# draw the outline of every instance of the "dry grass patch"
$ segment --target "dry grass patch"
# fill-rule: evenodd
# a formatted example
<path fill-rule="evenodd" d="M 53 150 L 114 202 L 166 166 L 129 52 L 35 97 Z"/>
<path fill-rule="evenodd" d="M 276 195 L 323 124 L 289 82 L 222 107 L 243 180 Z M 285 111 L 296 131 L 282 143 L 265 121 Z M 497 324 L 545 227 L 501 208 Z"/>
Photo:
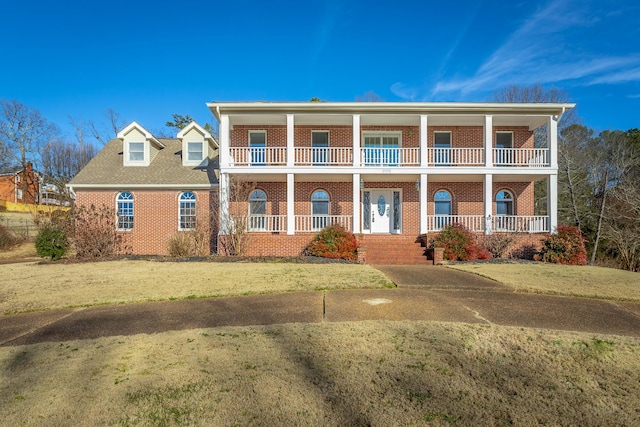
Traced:
<path fill-rule="evenodd" d="M 587 297 L 631 301 L 640 301 L 640 274 L 623 270 L 591 266 L 573 266 L 543 263 L 491 264 L 461 264 L 449 265 L 448 267 L 481 275 L 512 287 L 519 292 L 526 292 Z"/>
<path fill-rule="evenodd" d="M 67 307 L 157 300 L 178 299 L 213 296 L 232 296 L 265 293 L 327 289 L 374 288 L 393 287 L 392 283 L 380 272 L 366 265 L 344 264 L 233 263 L 191 262 L 163 262 L 122 260 L 107 262 L 71 264 L 40 264 L 28 263 L 0 265 L 0 312 L 6 313 Z"/>
<path fill-rule="evenodd" d="M 162 425 L 582 425 L 639 425 L 640 419 L 640 340 L 626 337 L 554 332 L 510 327 L 445 323 L 372 321 L 355 323 L 294 324 L 257 327 L 218 328 L 0 348 L 0 404 L 5 425 Z"/>
<path fill-rule="evenodd" d="M 33 242 L 25 242 L 7 251 L 0 251 L 0 260 L 4 260 L 17 259 L 21 260 L 36 259 L 40 259 L 36 251 L 35 246 Z"/>

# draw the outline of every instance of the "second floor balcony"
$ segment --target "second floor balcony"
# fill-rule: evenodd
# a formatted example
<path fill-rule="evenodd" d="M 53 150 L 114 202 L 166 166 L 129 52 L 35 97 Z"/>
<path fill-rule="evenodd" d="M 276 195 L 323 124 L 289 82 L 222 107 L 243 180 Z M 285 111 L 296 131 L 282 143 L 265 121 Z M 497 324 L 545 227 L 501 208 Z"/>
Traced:
<path fill-rule="evenodd" d="M 424 160 L 420 148 L 414 147 L 407 148 L 393 147 L 380 148 L 376 147 L 363 147 L 357 150 L 356 157 L 357 162 L 354 162 L 354 149 L 347 147 L 294 147 L 293 152 L 293 166 L 334 167 L 349 167 L 357 164 L 363 166 L 404 167 L 416 167 L 420 166 L 435 167 L 481 167 L 487 165 L 484 148 L 453 148 L 427 147 Z M 229 166 L 282 167 L 289 165 L 287 147 L 230 147 L 229 152 Z M 493 148 L 491 158 L 492 166 L 507 167 L 550 167 L 548 148 Z"/>

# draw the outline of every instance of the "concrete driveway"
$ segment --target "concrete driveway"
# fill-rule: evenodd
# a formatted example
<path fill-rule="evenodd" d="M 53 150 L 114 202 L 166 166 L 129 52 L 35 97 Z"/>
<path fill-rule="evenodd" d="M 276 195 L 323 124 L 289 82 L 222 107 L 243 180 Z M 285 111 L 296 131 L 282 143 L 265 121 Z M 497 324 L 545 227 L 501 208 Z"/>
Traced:
<path fill-rule="evenodd" d="M 499 283 L 471 274 L 441 267 L 425 266 L 379 266 L 380 270 L 390 277 L 397 285 L 396 289 L 320 291 L 236 297 L 142 303 L 59 310 L 0 317 L 0 345 L 6 346 L 71 340 L 210 327 L 260 325 L 299 322 L 312 323 L 369 320 L 412 320 L 479 323 L 622 335 L 640 337 L 640 304 L 616 302 L 592 299 L 515 293 Z"/>

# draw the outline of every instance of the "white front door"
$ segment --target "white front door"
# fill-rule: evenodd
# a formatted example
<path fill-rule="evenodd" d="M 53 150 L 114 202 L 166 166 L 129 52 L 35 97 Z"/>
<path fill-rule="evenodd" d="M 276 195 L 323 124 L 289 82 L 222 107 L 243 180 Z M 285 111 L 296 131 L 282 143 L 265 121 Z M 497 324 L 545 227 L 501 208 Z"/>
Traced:
<path fill-rule="evenodd" d="M 388 190 L 371 190 L 371 233 L 390 233 L 392 230 L 392 191 Z"/>

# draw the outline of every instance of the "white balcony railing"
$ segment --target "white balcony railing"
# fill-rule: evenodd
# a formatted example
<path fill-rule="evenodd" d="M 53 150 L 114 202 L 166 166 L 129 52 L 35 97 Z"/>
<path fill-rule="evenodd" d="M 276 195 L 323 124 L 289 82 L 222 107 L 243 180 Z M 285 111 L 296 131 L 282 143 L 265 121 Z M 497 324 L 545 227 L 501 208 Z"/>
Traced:
<path fill-rule="evenodd" d="M 296 232 L 302 232 L 319 231 L 328 226 L 336 224 L 341 226 L 347 230 L 352 230 L 352 215 L 295 215 L 295 228 Z"/>
<path fill-rule="evenodd" d="M 481 215 L 436 215 L 432 216 L 428 216 L 428 231 L 440 231 L 449 225 L 457 223 L 462 225 L 472 232 L 482 232 L 485 228 L 485 217 Z"/>
<path fill-rule="evenodd" d="M 234 217 L 233 220 L 238 225 L 242 224 L 244 229 L 250 232 L 285 232 L 287 223 L 286 219 L 286 215 L 251 215 L 247 216 L 242 216 Z"/>
<path fill-rule="evenodd" d="M 511 166 L 542 167 L 549 166 L 549 149 L 543 148 L 493 148 L 493 161 L 495 166 Z"/>
<path fill-rule="evenodd" d="M 230 162 L 232 166 L 271 166 L 286 165 L 286 147 L 233 147 L 229 149 L 230 151 Z"/>
<path fill-rule="evenodd" d="M 549 225 L 548 216 L 494 216 L 492 219 L 492 230 L 495 232 L 524 232 L 528 233 L 549 232 Z"/>
<path fill-rule="evenodd" d="M 295 147 L 295 164 L 302 166 L 348 166 L 353 164 L 353 156 L 352 158 L 353 149 L 345 147 Z"/>
<path fill-rule="evenodd" d="M 361 155 L 360 160 L 362 165 L 367 166 L 418 166 L 420 163 L 420 148 L 389 148 L 365 147 L 361 149 Z"/>
<path fill-rule="evenodd" d="M 294 152 L 294 162 L 296 166 L 349 166 L 353 164 L 353 149 L 348 147 L 295 147 Z M 360 149 L 360 163 L 364 166 L 382 166 L 389 167 L 420 166 L 420 148 L 375 148 L 365 147 Z M 229 149 L 229 166 L 284 166 L 287 162 L 287 147 L 233 147 Z M 493 166 L 512 167 L 544 167 L 549 166 L 549 149 L 543 148 L 493 148 Z M 484 148 L 440 148 L 428 147 L 427 152 L 428 166 L 456 167 L 461 166 L 481 166 L 485 165 Z"/>
<path fill-rule="evenodd" d="M 485 164 L 484 153 L 484 148 L 435 148 L 431 147 L 427 149 L 428 151 L 429 165 L 438 166 L 481 166 Z"/>

